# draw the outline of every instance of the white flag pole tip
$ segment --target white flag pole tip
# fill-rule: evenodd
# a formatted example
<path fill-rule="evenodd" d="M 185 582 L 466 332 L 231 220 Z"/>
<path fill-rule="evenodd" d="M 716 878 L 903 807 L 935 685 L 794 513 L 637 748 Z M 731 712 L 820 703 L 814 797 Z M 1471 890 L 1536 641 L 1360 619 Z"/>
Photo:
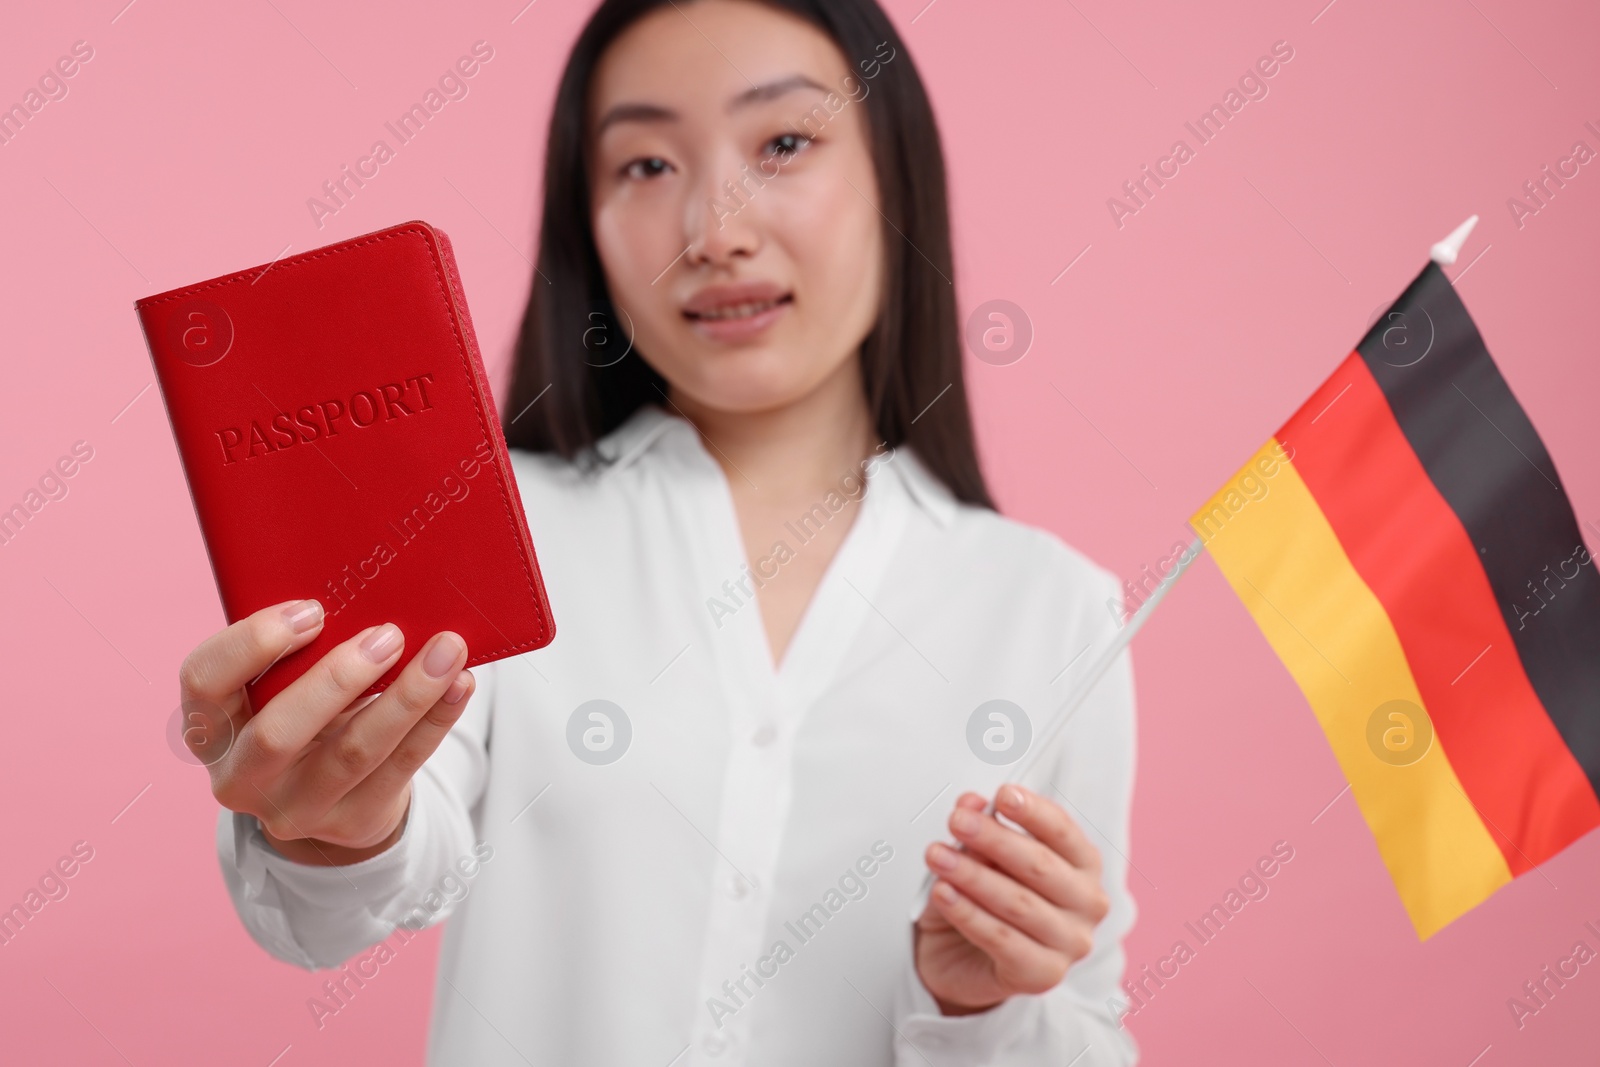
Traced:
<path fill-rule="evenodd" d="M 1474 214 L 1456 228 L 1445 238 L 1432 246 L 1430 253 L 1430 259 L 1442 266 L 1447 266 L 1455 263 L 1461 249 L 1478 221 L 1479 216 Z"/>

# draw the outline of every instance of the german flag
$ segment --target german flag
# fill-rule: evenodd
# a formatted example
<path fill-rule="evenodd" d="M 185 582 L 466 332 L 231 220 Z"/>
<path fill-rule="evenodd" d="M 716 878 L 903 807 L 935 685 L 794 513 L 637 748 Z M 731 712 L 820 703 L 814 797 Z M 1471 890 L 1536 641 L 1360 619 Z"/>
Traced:
<path fill-rule="evenodd" d="M 1447 276 L 1431 261 L 1336 371 L 1229 483 L 1189 520 L 1191 525 L 1304 693 L 1325 732 L 1418 935 L 1425 940 L 1515 877 L 1546 861 L 1600 822 L 1600 582 L 1559 476 L 1532 423 L 1509 389 Z"/>

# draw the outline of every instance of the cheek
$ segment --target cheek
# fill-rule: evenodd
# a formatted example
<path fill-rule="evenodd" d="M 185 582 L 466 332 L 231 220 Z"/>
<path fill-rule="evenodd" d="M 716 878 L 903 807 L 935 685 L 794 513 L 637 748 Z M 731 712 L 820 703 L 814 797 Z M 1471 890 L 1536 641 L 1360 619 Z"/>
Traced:
<path fill-rule="evenodd" d="M 598 252 L 607 276 L 617 288 L 637 289 L 636 277 L 643 272 L 652 247 L 659 242 L 660 218 L 643 209 L 643 205 L 623 198 L 601 205 L 593 215 L 592 226 Z M 616 293 L 620 300 L 623 293 Z"/>
<path fill-rule="evenodd" d="M 652 286 L 652 282 L 683 248 L 673 243 L 681 236 L 681 227 L 675 223 L 671 208 L 664 203 L 644 204 L 636 198 L 618 200 L 600 206 L 593 215 L 591 222 L 597 248 L 612 297 L 646 331 L 668 313 L 675 319 L 677 312 L 670 304 L 670 289 L 662 285 Z"/>
<path fill-rule="evenodd" d="M 882 255 L 881 218 L 868 198 L 875 195 L 871 172 L 863 176 L 819 175 L 804 188 L 788 188 L 784 209 L 772 217 L 773 224 L 781 229 L 783 244 L 795 262 L 799 285 L 809 306 L 808 322 L 819 328 L 855 333 L 869 325 L 877 304 Z"/>

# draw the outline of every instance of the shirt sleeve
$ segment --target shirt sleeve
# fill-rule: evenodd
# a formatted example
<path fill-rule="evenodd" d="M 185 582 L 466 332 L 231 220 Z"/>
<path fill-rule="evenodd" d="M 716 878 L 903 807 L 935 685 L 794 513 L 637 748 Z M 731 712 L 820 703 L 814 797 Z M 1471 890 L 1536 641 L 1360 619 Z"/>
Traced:
<path fill-rule="evenodd" d="M 1131 652 L 1122 652 L 1056 741 L 1059 751 L 1049 782 L 1032 783 L 1073 817 L 1102 854 L 1102 884 L 1110 900 L 1110 911 L 1096 928 L 1091 953 L 1071 967 L 1063 981 L 1045 994 L 1014 996 L 987 1011 L 968 1016 L 943 1016 L 912 966 L 905 968 L 895 1002 L 895 1062 L 898 1067 L 1022 1067 L 1046 1063 L 1077 1067 L 1129 1067 L 1138 1060 L 1138 1046 L 1121 1021 L 1119 984 L 1126 964 L 1123 942 L 1134 922 L 1137 909 L 1128 888 L 1129 831 L 1136 738 Z M 1102 571 L 1102 582 L 1110 587 L 1095 603 L 1120 602 L 1120 586 L 1114 577 Z M 1109 622 L 1099 621 L 1092 633 L 1107 635 Z"/>
<path fill-rule="evenodd" d="M 399 839 L 386 851 L 355 864 L 329 867 L 300 864 L 278 853 L 265 839 L 256 816 L 220 809 L 216 840 L 223 878 L 241 921 L 254 940 L 275 957 L 309 970 L 337 967 L 351 956 L 389 936 L 399 924 L 416 931 L 444 919 L 453 909 L 452 895 L 441 891 L 439 882 L 474 854 L 475 829 L 472 811 L 483 791 L 487 775 L 489 727 L 499 663 L 472 668 L 477 685 L 460 719 L 413 778 L 409 817 Z"/>

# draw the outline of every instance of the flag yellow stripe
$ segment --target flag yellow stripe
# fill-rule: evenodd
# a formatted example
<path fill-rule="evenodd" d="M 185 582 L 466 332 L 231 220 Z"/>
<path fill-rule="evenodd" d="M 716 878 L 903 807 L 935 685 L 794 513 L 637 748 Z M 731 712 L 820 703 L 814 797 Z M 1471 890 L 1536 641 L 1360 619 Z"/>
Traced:
<path fill-rule="evenodd" d="M 1332 747 L 1420 939 L 1428 937 L 1512 879 L 1504 858 L 1466 795 L 1436 738 L 1427 754 L 1410 765 L 1396 766 L 1379 759 L 1368 745 L 1368 720 L 1379 706 L 1396 698 L 1424 706 L 1392 622 L 1376 596 L 1357 573 L 1307 486 L 1274 438 L 1190 520 L 1217 564 L 1307 698 Z"/>

